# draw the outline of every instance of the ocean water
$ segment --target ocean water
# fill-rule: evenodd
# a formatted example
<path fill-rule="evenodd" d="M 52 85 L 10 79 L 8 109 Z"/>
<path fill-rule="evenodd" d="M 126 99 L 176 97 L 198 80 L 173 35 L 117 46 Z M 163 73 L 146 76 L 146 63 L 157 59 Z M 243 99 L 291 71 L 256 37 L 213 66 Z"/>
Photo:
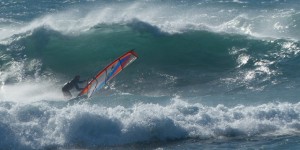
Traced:
<path fill-rule="evenodd" d="M 0 5 L 0 149 L 212 149 L 300 149 L 300 1 L 296 0 L 126 0 L 45 0 L 40 1 L 28 0 L 1 0 Z M 110 82 L 110 84 L 89 99 L 69 104 L 61 92 L 62 85 L 78 74 L 86 80 L 113 60 L 130 49 L 134 49 L 140 57 Z M 79 91 L 73 90 L 71 94 L 76 95 Z"/>

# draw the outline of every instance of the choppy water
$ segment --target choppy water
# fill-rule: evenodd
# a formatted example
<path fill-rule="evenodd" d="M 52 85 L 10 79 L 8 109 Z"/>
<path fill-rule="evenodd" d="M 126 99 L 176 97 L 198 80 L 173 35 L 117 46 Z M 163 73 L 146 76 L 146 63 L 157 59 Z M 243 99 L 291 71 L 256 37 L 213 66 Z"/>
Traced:
<path fill-rule="evenodd" d="M 0 147 L 6 149 L 84 148 L 157 149 L 294 149 L 299 148 L 300 114 L 299 92 L 300 74 L 299 58 L 300 46 L 299 40 L 300 10 L 298 1 L 283 1 L 279 0 L 269 1 L 232 0 L 216 1 L 161 1 L 157 0 L 145 1 L 108 1 L 104 0 L 68 1 L 13 1 L 5 0 L 0 2 L 0 133 Z M 140 57 L 113 80 L 110 85 L 88 100 L 77 103 L 67 103 L 61 92 L 62 85 L 78 73 L 84 78 L 88 78 L 111 61 L 128 50 L 134 48 Z M 77 91 L 72 91 L 75 96 Z"/>

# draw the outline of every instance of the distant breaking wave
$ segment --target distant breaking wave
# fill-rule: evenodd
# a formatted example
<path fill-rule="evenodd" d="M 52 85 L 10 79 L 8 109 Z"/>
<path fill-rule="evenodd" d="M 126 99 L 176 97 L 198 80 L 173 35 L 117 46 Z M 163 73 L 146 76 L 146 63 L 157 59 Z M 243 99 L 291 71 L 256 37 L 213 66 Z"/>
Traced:
<path fill-rule="evenodd" d="M 278 10 L 260 9 L 245 8 L 240 10 L 232 8 L 222 9 L 218 9 L 223 5 L 217 6 L 207 6 L 203 4 L 189 6 L 163 3 L 159 5 L 155 3 L 151 4 L 140 2 L 134 2 L 135 3 L 103 4 L 102 6 L 94 7 L 88 11 L 84 8 L 71 8 L 68 10 L 61 11 L 44 15 L 25 22 L 11 22 L 12 25 L 6 26 L 5 22 L 0 29 L 0 37 L 1 43 L 7 42 L 16 35 L 22 35 L 30 33 L 38 28 L 45 27 L 59 32 L 63 34 L 76 35 L 86 32 L 93 28 L 103 24 L 107 25 L 114 24 L 130 24 L 140 22 L 158 29 L 162 32 L 170 33 L 171 34 L 192 31 L 206 30 L 212 32 L 218 32 L 233 33 L 253 36 L 258 37 L 285 38 L 299 39 L 299 35 L 297 23 L 300 19 L 299 14 L 295 9 L 282 9 Z M 3 18 L 4 22 L 7 20 Z"/>

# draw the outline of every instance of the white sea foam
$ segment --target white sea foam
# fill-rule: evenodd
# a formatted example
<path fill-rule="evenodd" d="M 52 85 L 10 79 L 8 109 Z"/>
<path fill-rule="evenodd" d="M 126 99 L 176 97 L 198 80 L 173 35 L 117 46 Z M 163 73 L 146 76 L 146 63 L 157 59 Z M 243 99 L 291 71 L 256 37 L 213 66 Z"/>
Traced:
<path fill-rule="evenodd" d="M 199 103 L 193 104 L 189 104 L 176 97 L 170 105 L 162 106 L 158 104 L 147 103 L 140 103 L 128 108 L 122 106 L 110 107 L 94 104 L 94 105 L 87 103 L 70 105 L 62 107 L 45 102 L 38 102 L 29 104 L 15 103 L 9 104 L 1 102 L 0 104 L 1 124 L 6 124 L 10 126 L 9 130 L 1 127 L 2 133 L 9 132 L 17 137 L 7 141 L 9 144 L 19 140 L 18 144 L 33 148 L 40 148 L 51 145 L 63 146 L 66 145 L 79 145 L 87 147 L 122 144 L 140 142 L 162 141 L 179 139 L 194 138 L 204 139 L 218 138 L 255 137 L 266 136 L 291 135 L 299 133 L 299 127 L 300 103 L 271 103 L 254 106 L 248 106 L 240 105 L 233 107 L 227 107 L 223 105 L 211 106 L 205 106 Z"/>

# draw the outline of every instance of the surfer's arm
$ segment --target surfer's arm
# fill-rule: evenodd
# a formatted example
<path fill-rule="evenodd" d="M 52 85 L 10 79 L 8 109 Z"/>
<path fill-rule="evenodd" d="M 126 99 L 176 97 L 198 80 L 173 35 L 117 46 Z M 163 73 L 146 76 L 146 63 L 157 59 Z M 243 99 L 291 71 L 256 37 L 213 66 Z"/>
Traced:
<path fill-rule="evenodd" d="M 81 88 L 77 85 L 79 84 L 75 84 L 75 88 L 79 91 L 83 89 L 84 88 Z"/>
<path fill-rule="evenodd" d="M 87 81 L 85 80 L 81 80 L 83 81 L 78 81 L 78 83 L 83 83 Z"/>

